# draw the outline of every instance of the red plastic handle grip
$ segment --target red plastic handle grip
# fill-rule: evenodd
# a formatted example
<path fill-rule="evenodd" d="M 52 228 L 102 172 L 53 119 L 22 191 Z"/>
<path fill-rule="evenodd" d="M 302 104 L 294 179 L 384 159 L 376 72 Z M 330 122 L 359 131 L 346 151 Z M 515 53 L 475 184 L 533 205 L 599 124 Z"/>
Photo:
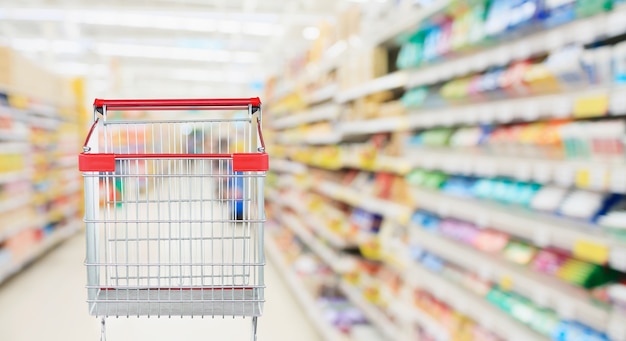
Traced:
<path fill-rule="evenodd" d="M 110 109 L 123 108 L 143 108 L 194 107 L 246 107 L 250 105 L 254 107 L 259 107 L 261 104 L 260 98 L 256 97 L 251 98 L 232 98 L 210 99 L 94 99 L 94 106 L 98 108 L 105 106 Z"/>

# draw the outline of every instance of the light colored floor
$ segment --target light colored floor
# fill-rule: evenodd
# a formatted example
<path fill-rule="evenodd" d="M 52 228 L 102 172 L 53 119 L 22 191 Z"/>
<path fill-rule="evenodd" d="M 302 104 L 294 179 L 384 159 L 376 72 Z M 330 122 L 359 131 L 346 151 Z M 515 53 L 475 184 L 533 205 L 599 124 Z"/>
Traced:
<path fill-rule="evenodd" d="M 0 287 L 0 341 L 80 341 L 99 340 L 100 325 L 98 320 L 88 315 L 87 311 L 85 282 L 86 276 L 83 264 L 85 249 L 84 235 L 79 234 Z M 158 341 L 199 340 L 240 341 L 249 339 L 250 320 L 226 318 L 184 319 L 179 317 L 170 319 L 144 318 L 133 318 L 107 319 L 107 341 L 139 341 L 143 340 Z M 320 341 L 319 337 L 302 310 L 271 264 L 266 267 L 266 301 L 264 314 L 259 321 L 258 341 Z"/>

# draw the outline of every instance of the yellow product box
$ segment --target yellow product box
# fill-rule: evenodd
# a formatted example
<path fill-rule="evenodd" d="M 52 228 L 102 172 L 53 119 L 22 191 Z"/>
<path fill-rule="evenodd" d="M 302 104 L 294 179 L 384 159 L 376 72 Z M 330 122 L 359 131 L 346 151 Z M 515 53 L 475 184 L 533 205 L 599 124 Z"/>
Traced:
<path fill-rule="evenodd" d="M 555 75 L 546 67 L 542 64 L 535 64 L 530 66 L 523 78 L 525 83 L 529 86 L 532 92 L 537 93 L 545 93 L 556 92 L 560 90 L 559 82 Z"/>
<path fill-rule="evenodd" d="M 406 113 L 406 107 L 399 101 L 392 101 L 390 102 L 384 103 L 379 106 L 378 117 L 395 117 L 404 116 Z"/>

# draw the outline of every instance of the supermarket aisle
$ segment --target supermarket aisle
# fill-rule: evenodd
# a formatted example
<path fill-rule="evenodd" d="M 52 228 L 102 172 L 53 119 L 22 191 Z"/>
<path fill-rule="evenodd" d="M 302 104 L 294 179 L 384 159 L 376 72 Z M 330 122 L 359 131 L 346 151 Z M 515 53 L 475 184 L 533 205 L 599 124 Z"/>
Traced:
<path fill-rule="evenodd" d="M 84 288 L 86 276 L 83 264 L 84 254 L 84 235 L 80 234 L 59 247 L 9 282 L 0 287 L 0 340 L 23 341 L 39 340 L 56 341 L 82 341 L 99 339 L 99 324 L 97 320 L 87 315 L 86 292 Z M 107 334 L 108 340 L 117 341 L 203 340 L 216 339 L 222 341 L 239 340 L 249 340 L 249 320 L 216 318 L 194 319 L 157 319 L 115 318 L 107 320 L 108 324 Z M 259 340 L 283 341 L 318 341 L 319 338 L 303 312 L 278 276 L 277 270 L 269 263 L 266 269 L 266 298 L 265 313 L 259 323 Z"/>

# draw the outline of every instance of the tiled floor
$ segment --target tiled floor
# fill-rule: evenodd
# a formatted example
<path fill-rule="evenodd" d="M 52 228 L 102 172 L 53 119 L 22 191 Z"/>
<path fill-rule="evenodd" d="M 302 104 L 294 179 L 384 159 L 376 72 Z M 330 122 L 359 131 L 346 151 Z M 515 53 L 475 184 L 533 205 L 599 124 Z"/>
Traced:
<path fill-rule="evenodd" d="M 86 276 L 83 264 L 85 252 L 84 235 L 79 234 L 0 287 L 0 341 L 77 341 L 100 340 L 100 322 L 87 314 L 85 281 Z M 112 318 L 107 320 L 107 341 L 147 341 L 210 340 L 223 341 L 238 340 L 250 340 L 250 320 L 226 318 L 185 319 L 177 318 L 167 319 L 147 318 Z M 272 265 L 266 266 L 266 302 L 264 315 L 259 321 L 259 341 L 320 341 L 318 335 Z"/>

